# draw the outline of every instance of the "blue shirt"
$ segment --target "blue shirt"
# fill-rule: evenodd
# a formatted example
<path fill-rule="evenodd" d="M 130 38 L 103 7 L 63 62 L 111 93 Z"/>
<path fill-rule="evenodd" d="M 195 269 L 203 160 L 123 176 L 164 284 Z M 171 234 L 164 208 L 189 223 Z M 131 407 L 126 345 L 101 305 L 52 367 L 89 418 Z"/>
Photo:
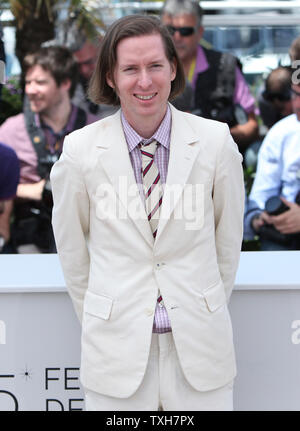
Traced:
<path fill-rule="evenodd" d="M 300 190 L 300 123 L 294 113 L 276 123 L 269 131 L 264 140 L 259 151 L 258 158 L 258 162 L 256 174 L 247 205 L 244 229 L 244 239 L 249 239 L 253 238 L 254 232 L 251 226 L 251 221 L 253 217 L 263 211 L 268 198 L 272 196 L 282 196 L 293 203 L 297 194 Z"/>

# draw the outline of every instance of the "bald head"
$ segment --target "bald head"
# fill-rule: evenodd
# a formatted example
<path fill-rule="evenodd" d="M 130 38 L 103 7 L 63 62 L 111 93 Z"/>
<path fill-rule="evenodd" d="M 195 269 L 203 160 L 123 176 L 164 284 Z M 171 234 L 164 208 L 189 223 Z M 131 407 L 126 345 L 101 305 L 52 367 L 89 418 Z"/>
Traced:
<path fill-rule="evenodd" d="M 290 90 L 291 82 L 292 71 L 290 67 L 281 66 L 271 71 L 271 72 L 267 78 L 266 83 L 266 92 L 269 94 L 284 94 L 288 95 Z"/>

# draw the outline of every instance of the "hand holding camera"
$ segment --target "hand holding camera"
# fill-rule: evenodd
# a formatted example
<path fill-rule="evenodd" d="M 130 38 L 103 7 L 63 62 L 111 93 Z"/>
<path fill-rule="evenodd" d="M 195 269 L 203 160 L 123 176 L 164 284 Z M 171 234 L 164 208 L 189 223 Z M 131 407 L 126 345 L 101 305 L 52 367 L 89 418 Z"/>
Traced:
<path fill-rule="evenodd" d="M 275 213 L 276 214 L 269 213 L 270 215 L 269 221 L 280 233 L 285 234 L 294 234 L 300 232 L 300 206 L 296 203 L 290 202 L 283 198 L 281 198 L 281 204 L 279 208 L 279 212 Z"/>
<path fill-rule="evenodd" d="M 265 206 L 265 211 L 261 213 L 259 217 L 253 220 L 253 227 L 260 235 L 260 236 L 282 244 L 285 244 L 291 241 L 293 234 L 298 234 L 300 231 L 300 206 L 296 203 L 287 201 L 286 199 L 275 196 L 268 199 Z"/>

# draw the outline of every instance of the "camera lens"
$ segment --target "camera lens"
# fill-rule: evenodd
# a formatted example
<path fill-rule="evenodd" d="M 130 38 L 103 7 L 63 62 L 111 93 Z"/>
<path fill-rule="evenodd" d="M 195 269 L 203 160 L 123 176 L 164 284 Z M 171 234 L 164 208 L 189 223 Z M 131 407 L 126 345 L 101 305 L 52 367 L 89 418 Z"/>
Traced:
<path fill-rule="evenodd" d="M 265 207 L 265 211 L 270 215 L 277 215 L 281 214 L 287 210 L 288 210 L 288 208 L 282 201 L 278 196 L 272 196 L 274 197 L 270 197 L 266 202 Z"/>

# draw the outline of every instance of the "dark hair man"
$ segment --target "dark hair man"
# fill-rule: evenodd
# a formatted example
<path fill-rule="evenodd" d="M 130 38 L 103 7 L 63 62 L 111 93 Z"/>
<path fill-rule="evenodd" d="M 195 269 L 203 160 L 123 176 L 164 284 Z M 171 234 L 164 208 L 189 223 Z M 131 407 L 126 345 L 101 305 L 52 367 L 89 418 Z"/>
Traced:
<path fill-rule="evenodd" d="M 204 47 L 199 44 L 204 32 L 204 28 L 202 24 L 203 11 L 198 1 L 188 0 L 166 0 L 161 11 L 162 22 L 166 25 L 173 37 L 174 43 L 183 65 L 186 76 L 194 90 L 194 112 L 206 118 L 210 118 L 225 122 L 229 125 L 231 134 L 242 152 L 246 149 L 248 145 L 256 139 L 258 131 L 258 127 L 255 112 L 255 101 L 251 94 L 239 67 L 237 59 L 228 53 L 221 53 Z"/>
<path fill-rule="evenodd" d="M 24 59 L 25 75 L 25 91 L 30 108 L 18 115 L 7 119 L 0 127 L 0 141 L 14 149 L 20 161 L 20 183 L 17 190 L 17 199 L 15 203 L 15 219 L 12 231 L 13 241 L 18 252 L 47 252 L 55 250 L 52 236 L 51 221 L 51 204 L 42 199 L 44 193 L 47 192 L 49 172 L 54 161 L 58 159 L 62 149 L 63 139 L 68 133 L 96 119 L 87 113 L 71 104 L 71 98 L 77 82 L 78 72 L 77 65 L 70 51 L 63 47 L 53 46 L 41 48 L 38 52 L 29 55 Z"/>
<path fill-rule="evenodd" d="M 79 73 L 79 79 L 72 100 L 75 105 L 80 107 L 94 115 L 99 119 L 103 118 L 115 112 L 117 110 L 111 106 L 102 104 L 96 104 L 87 98 L 87 93 L 89 82 L 93 74 L 95 68 L 98 55 L 99 47 L 101 45 L 102 35 L 98 36 L 97 40 L 90 40 L 80 31 L 73 27 L 69 37 L 67 37 L 66 43 L 69 49 L 71 50 L 78 65 Z"/>
<path fill-rule="evenodd" d="M 53 224 L 57 246 L 67 286 L 82 327 L 82 348 L 81 379 L 85 390 L 86 410 L 232 410 L 232 384 L 235 374 L 235 362 L 231 327 L 227 304 L 232 290 L 241 247 L 244 194 L 241 157 L 226 125 L 176 110 L 168 101 L 180 94 L 185 84 L 184 73 L 169 32 L 157 17 L 134 15 L 121 18 L 113 23 L 105 35 L 90 87 L 90 95 L 94 101 L 122 106 L 118 112 L 68 136 L 65 141 L 62 155 L 51 171 L 54 202 Z"/>

